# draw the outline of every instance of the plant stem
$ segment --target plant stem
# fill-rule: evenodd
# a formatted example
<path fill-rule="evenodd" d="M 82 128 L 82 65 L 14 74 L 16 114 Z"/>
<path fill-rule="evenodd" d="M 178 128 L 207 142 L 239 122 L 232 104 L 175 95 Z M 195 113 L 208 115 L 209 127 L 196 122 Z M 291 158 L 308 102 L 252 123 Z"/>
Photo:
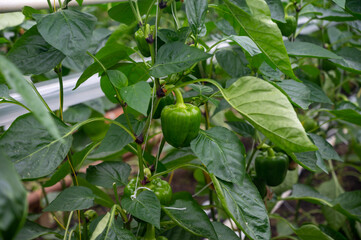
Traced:
<path fill-rule="evenodd" d="M 177 88 L 172 91 L 175 93 L 176 99 L 176 105 L 180 107 L 185 107 L 184 101 L 182 95 L 181 90 L 180 92 L 179 88 Z"/>
<path fill-rule="evenodd" d="M 139 179 L 142 180 L 144 179 L 144 169 L 143 164 L 144 164 L 143 162 L 142 149 L 140 144 L 137 144 L 137 151 L 138 159 L 139 175 Z"/>
<path fill-rule="evenodd" d="M 59 113 L 60 119 L 63 120 L 63 113 L 64 95 L 63 85 L 62 72 L 62 67 L 61 62 L 57 67 L 56 65 L 55 72 L 57 73 L 59 81 Z"/>
<path fill-rule="evenodd" d="M 116 200 L 116 202 L 120 207 L 121 203 L 120 202 L 118 193 L 116 184 L 114 181 L 113 186 L 113 190 Z"/>
<path fill-rule="evenodd" d="M 255 147 L 254 146 L 250 157 L 248 160 L 246 168 L 246 172 L 248 172 L 250 168 L 252 161 L 256 152 L 257 152 L 257 148 Z"/>

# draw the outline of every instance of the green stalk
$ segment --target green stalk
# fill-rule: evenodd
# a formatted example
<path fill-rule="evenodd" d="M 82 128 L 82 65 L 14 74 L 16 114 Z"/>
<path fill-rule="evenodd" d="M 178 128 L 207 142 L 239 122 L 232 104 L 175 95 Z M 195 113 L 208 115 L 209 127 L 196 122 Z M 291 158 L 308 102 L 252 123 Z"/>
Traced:
<path fill-rule="evenodd" d="M 154 226 L 148 223 L 147 222 L 147 227 L 146 232 L 144 238 L 144 240 L 155 240 L 155 230 Z"/>
<path fill-rule="evenodd" d="M 62 67 L 61 62 L 57 67 L 56 65 L 55 72 L 57 73 L 59 81 L 59 114 L 60 119 L 63 120 L 63 114 L 64 96 L 63 84 L 62 73 Z"/>
<path fill-rule="evenodd" d="M 176 99 L 176 105 L 179 107 L 186 107 L 186 104 L 185 106 L 184 102 L 181 91 L 180 92 L 179 88 L 177 88 L 172 91 L 175 93 Z"/>
<path fill-rule="evenodd" d="M 144 179 L 144 168 L 143 164 L 144 164 L 143 162 L 142 149 L 140 144 L 137 144 L 137 152 L 138 158 L 139 174 L 139 179 L 142 180 Z"/>

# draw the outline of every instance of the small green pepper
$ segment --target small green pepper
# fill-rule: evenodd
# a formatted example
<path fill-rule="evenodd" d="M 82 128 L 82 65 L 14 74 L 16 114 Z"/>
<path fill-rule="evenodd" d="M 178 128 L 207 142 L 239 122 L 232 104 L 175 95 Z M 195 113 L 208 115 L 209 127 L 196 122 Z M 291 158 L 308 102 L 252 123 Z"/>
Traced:
<path fill-rule="evenodd" d="M 271 148 L 266 152 L 262 153 L 258 155 L 255 161 L 255 167 L 257 176 L 261 179 L 264 180 L 267 185 L 272 186 L 276 186 L 282 183 L 286 176 L 289 163 L 289 160 L 287 155 L 281 152 L 274 153 L 274 152 Z"/>
<path fill-rule="evenodd" d="M 296 19 L 294 16 L 286 16 L 285 19 L 286 23 L 278 22 L 277 23 L 278 26 L 281 31 L 282 35 L 288 37 L 295 32 L 297 28 L 297 24 Z"/>
<path fill-rule="evenodd" d="M 171 187 L 168 182 L 165 181 L 160 179 L 161 178 L 156 178 L 152 180 L 144 186 L 141 185 L 140 181 L 135 178 L 131 180 L 130 180 L 128 184 L 126 186 L 124 190 L 124 196 L 130 197 L 130 196 L 134 195 L 136 187 L 146 187 L 138 190 L 137 194 L 138 194 L 143 191 L 147 188 L 154 192 L 154 193 L 157 197 L 162 205 L 166 205 L 170 203 L 172 196 L 172 191 Z"/>
<path fill-rule="evenodd" d="M 199 108 L 193 105 L 184 103 L 182 95 L 179 89 L 174 90 L 176 97 L 176 104 L 167 106 L 162 110 L 161 117 L 161 122 L 163 135 L 166 141 L 171 145 L 176 148 L 185 147 L 189 146 L 192 140 L 197 137 L 200 128 L 201 118 L 201 112 Z"/>

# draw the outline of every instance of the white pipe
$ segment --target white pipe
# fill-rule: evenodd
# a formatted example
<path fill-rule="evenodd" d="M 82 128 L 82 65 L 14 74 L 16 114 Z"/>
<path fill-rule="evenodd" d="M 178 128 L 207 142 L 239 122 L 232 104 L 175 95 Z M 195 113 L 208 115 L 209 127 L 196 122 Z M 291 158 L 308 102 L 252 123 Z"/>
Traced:
<path fill-rule="evenodd" d="M 0 0 L 0 13 L 12 12 L 21 11 L 24 6 L 29 6 L 35 9 L 45 9 L 49 7 L 47 1 L 48 0 Z M 128 1 L 126 0 L 83 0 L 83 5 L 100 4 L 104 3 L 117 2 Z M 79 4 L 74 0 L 72 0 L 69 4 L 69 6 L 76 6 Z M 59 1 L 57 0 L 52 0 L 50 1 L 53 5 L 55 1 L 56 7 L 59 7 Z"/>

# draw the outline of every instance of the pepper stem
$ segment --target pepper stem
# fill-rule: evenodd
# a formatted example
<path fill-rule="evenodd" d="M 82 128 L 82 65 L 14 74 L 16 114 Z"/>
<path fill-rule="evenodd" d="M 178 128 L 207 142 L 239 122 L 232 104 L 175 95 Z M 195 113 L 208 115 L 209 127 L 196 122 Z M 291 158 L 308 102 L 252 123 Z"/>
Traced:
<path fill-rule="evenodd" d="M 267 150 L 269 157 L 274 157 L 275 156 L 275 152 L 274 151 L 270 146 Z"/>
<path fill-rule="evenodd" d="M 144 240 L 155 240 L 155 230 L 154 226 L 148 223 L 147 224 L 147 228 L 146 233 L 144 237 Z"/>
<path fill-rule="evenodd" d="M 180 107 L 185 107 L 184 101 L 182 95 L 181 90 L 180 92 L 179 88 L 173 90 L 175 94 L 176 98 L 176 105 Z"/>

